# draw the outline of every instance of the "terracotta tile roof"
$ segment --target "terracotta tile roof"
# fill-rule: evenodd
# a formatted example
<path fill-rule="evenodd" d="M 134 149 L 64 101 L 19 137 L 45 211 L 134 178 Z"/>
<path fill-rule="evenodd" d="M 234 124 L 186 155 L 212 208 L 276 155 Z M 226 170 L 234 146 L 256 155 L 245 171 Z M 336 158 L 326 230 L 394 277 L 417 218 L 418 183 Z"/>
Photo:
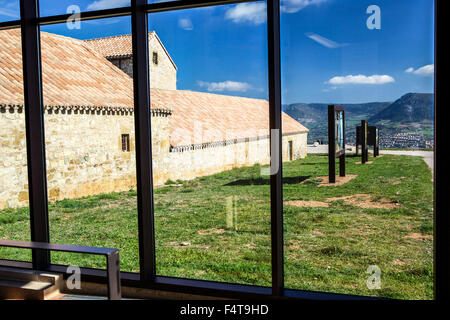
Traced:
<path fill-rule="evenodd" d="M 84 41 L 93 47 L 98 52 L 108 59 L 128 58 L 132 57 L 133 53 L 132 48 L 132 39 L 131 34 L 127 35 L 124 35 L 109 37 L 86 40 Z M 158 41 L 165 52 L 176 69 L 177 69 L 175 64 L 170 55 L 161 41 L 155 32 L 153 31 L 148 33 L 148 37 L 149 43 L 154 37 Z"/>
<path fill-rule="evenodd" d="M 151 89 L 152 108 L 168 108 L 174 111 L 169 119 L 170 123 L 170 137 L 172 146 L 185 146 L 193 144 L 216 142 L 232 139 L 252 138 L 269 135 L 269 106 L 268 101 L 264 100 L 197 92 L 181 90 L 171 90 Z M 310 132 L 307 128 L 283 112 L 282 118 L 284 134 L 291 133 L 303 133 Z"/>
<path fill-rule="evenodd" d="M 94 50 L 83 41 L 57 35 L 41 32 L 41 42 L 44 104 L 48 106 L 122 107 L 132 107 L 134 102 L 132 79 Z M 22 60 L 20 30 L 15 29 L 0 31 L 0 82 L 0 104 L 7 105 L 23 105 Z"/>
<path fill-rule="evenodd" d="M 75 106 L 118 107 L 133 108 L 133 83 L 131 78 L 95 51 L 84 41 L 42 32 L 41 37 L 44 105 L 66 107 Z M 173 114 L 169 117 L 171 142 L 174 147 L 199 143 L 198 138 L 193 136 L 200 126 L 202 131 L 201 143 L 260 136 L 269 134 L 269 109 L 268 102 L 264 100 L 188 91 L 152 89 L 151 94 L 152 109 L 172 110 Z M 0 102 L 0 106 L 12 106 L 23 105 L 22 64 L 20 30 L 5 30 L 0 32 Z M 309 132 L 306 128 L 283 112 L 283 133 Z"/>
<path fill-rule="evenodd" d="M 101 38 L 86 40 L 86 42 L 102 55 L 107 58 L 119 58 L 132 57 L 133 54 L 132 49 L 132 42 L 131 35 L 119 35 L 121 36 L 116 36 Z M 149 32 L 149 39 L 153 36 L 154 32 Z"/>

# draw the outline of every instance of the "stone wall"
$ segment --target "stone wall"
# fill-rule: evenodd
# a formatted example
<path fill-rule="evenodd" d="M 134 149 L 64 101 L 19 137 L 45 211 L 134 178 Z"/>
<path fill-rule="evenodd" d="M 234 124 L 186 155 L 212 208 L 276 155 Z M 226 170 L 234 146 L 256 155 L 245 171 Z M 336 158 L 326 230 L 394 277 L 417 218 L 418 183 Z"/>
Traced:
<path fill-rule="evenodd" d="M 74 198 L 91 195 L 98 193 L 109 193 L 114 191 L 129 190 L 136 186 L 135 175 L 135 138 L 133 116 L 133 112 L 98 112 L 66 111 L 65 113 L 47 112 L 44 117 L 45 121 L 46 152 L 47 162 L 48 194 L 50 201 L 60 200 L 66 198 Z M 130 136 L 130 152 L 122 152 L 122 134 Z"/>
<path fill-rule="evenodd" d="M 163 185 L 168 179 L 175 181 L 179 179 L 184 180 L 189 180 L 201 176 L 210 175 L 235 168 L 246 166 L 252 166 L 256 164 L 265 165 L 270 164 L 270 142 L 268 137 L 262 137 L 260 138 L 236 143 L 232 143 L 221 146 L 208 147 L 203 149 L 196 149 L 179 152 L 170 152 L 168 156 L 154 159 L 154 181 L 155 185 Z M 307 143 L 307 133 L 292 135 L 286 135 L 283 137 L 282 148 L 283 161 L 290 161 L 288 149 L 289 141 L 291 141 L 293 146 L 292 160 L 306 157 Z"/>
<path fill-rule="evenodd" d="M 0 209 L 24 206 L 28 204 L 28 180 L 25 129 L 25 117 L 22 108 L 0 108 Z"/>
<path fill-rule="evenodd" d="M 55 110 L 51 109 L 44 112 L 48 186 L 48 195 L 50 201 L 87 196 L 102 193 L 125 191 L 136 188 L 136 171 L 134 117 L 133 111 L 71 110 Z M 154 182 L 155 186 L 163 185 L 168 180 L 188 179 L 220 172 L 237 167 L 259 164 L 270 164 L 268 137 L 223 145 L 181 152 L 170 152 L 169 127 L 169 113 L 164 111 L 153 111 L 152 120 L 152 137 Z M 0 208 L 28 206 L 28 190 L 26 156 L 25 124 L 23 111 L 16 108 L 0 108 L 0 142 L 1 146 L 0 167 Z M 288 141 L 292 141 L 294 159 L 306 156 L 306 147 L 307 133 L 283 136 L 283 160 L 289 160 Z M 122 135 L 130 135 L 130 152 L 122 151 Z"/>
<path fill-rule="evenodd" d="M 177 70 L 173 63 L 159 41 L 155 35 L 149 39 L 149 51 L 150 79 L 150 87 L 155 88 L 173 90 L 177 90 Z M 152 60 L 153 52 L 156 52 L 158 55 L 158 63 L 159 64 L 155 65 Z"/>
<path fill-rule="evenodd" d="M 149 38 L 149 54 L 150 76 L 150 88 L 173 90 L 177 90 L 177 70 L 157 38 L 154 36 Z M 116 58 L 108 60 L 112 63 L 126 73 L 131 77 L 133 76 L 133 64 L 132 57 L 128 57 L 119 59 Z M 158 57 L 158 64 L 156 65 L 153 61 L 153 52 L 157 53 Z"/>

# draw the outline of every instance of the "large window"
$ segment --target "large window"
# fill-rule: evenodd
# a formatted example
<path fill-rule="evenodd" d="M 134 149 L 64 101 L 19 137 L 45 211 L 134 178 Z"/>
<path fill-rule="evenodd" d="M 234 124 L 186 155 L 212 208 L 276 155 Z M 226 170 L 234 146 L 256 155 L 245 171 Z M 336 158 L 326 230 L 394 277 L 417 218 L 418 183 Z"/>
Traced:
<path fill-rule="evenodd" d="M 153 175 L 156 231 L 156 263 L 158 275 L 270 286 L 270 197 L 269 177 L 261 174 L 270 160 L 269 135 L 269 105 L 267 101 L 267 31 L 263 24 L 254 27 L 252 23 L 240 23 L 224 18 L 236 8 L 232 5 L 153 14 L 149 14 L 149 50 L 159 57 L 158 67 L 151 65 L 150 80 L 152 108 L 168 108 L 171 115 L 163 117 L 156 115 L 152 117 L 153 137 Z"/>
<path fill-rule="evenodd" d="M 19 15 L 19 1 L 0 1 L 0 239 L 48 241 L 54 243 L 116 248 L 120 250 L 120 267 L 127 284 L 151 288 L 170 283 L 170 290 L 238 297 L 277 296 L 335 298 L 342 294 L 401 299 L 434 299 L 434 246 L 435 232 L 433 204 L 434 182 L 434 4 L 432 0 L 372 2 L 351 0 L 290 1 L 217 1 L 195 7 L 185 2 L 143 0 L 121 1 L 77 1 L 29 0 Z M 103 281 L 105 265 L 104 260 L 76 254 L 52 253 L 49 260 L 45 253 L 37 250 L 32 258 L 44 269 L 65 272 L 68 265 L 78 266 L 95 281 Z M 1 249 L 0 260 L 33 261 L 29 252 Z M 436 256 L 444 252 L 436 246 Z M 27 46 L 21 49 L 22 36 Z"/>
<path fill-rule="evenodd" d="M 121 270 L 139 272 L 136 185 L 136 171 L 133 99 L 133 81 L 125 66 L 132 64 L 130 18 L 115 18 L 82 22 L 78 26 L 73 22 L 42 27 L 41 32 L 43 88 L 45 109 L 44 120 L 46 145 L 50 238 L 52 242 L 58 243 L 119 248 L 121 256 Z M 52 263 L 58 264 L 105 268 L 104 258 L 60 253 L 52 253 Z M 114 64 L 119 56 L 123 70 Z M 108 25 L 115 25 L 114 32 L 110 29 Z M 119 40 L 120 46 L 113 42 Z"/>
<path fill-rule="evenodd" d="M 291 288 L 405 299 L 433 299 L 433 183 L 432 179 L 434 152 L 434 37 L 433 0 L 416 1 L 378 1 L 376 6 L 367 1 L 319 1 L 304 7 L 286 4 L 281 16 L 281 25 L 284 111 L 310 129 L 304 142 L 307 147 L 308 157 L 284 164 L 284 197 L 286 286 Z M 346 177 L 340 177 L 336 165 L 337 183 L 328 183 L 328 144 L 336 142 L 328 140 L 328 105 L 338 105 L 345 107 Z M 367 120 L 369 127 L 378 127 L 380 155 L 375 157 L 369 129 L 368 142 L 370 149 L 368 162 L 361 164 L 361 142 L 356 146 L 357 127 L 361 126 L 361 120 Z M 303 182 L 291 184 L 286 182 L 295 179 Z"/>

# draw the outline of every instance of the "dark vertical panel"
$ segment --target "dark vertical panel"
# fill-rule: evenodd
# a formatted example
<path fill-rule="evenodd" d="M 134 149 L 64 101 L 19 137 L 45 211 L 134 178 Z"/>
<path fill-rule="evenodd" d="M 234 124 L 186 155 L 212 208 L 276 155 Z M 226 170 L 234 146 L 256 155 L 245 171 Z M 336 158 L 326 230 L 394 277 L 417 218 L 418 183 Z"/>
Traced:
<path fill-rule="evenodd" d="M 147 0 L 132 0 L 132 34 L 133 56 L 134 98 L 135 115 L 136 149 L 137 186 L 138 202 L 139 249 L 140 261 L 140 272 L 142 281 L 153 281 L 155 274 L 155 247 L 154 224 L 152 167 L 151 132 L 151 122 L 149 78 L 148 35 L 148 15 L 145 10 Z"/>
<path fill-rule="evenodd" d="M 38 15 L 38 0 L 20 0 L 22 43 L 23 72 L 25 115 L 27 150 L 28 172 L 29 192 L 30 210 L 31 240 L 39 242 L 49 242 L 48 208 L 46 174 L 44 124 L 43 114 L 42 81 L 40 51 L 40 41 L 39 28 L 36 22 Z M 50 256 L 48 251 L 34 249 L 32 255 L 34 269 L 46 269 L 50 263 Z"/>
<path fill-rule="evenodd" d="M 367 125 L 367 120 L 361 120 L 361 141 L 362 155 L 362 159 L 361 163 L 364 164 L 366 163 L 368 159 L 367 154 L 368 156 L 367 143 L 367 129 L 366 131 Z"/>
<path fill-rule="evenodd" d="M 335 127 L 336 125 L 335 120 L 336 122 L 335 113 L 335 108 L 333 105 L 329 106 L 328 107 L 328 149 L 329 171 L 329 183 L 335 183 L 336 179 L 336 173 L 335 175 L 336 165 L 336 157 L 335 142 L 334 144 L 335 138 Z"/>
<path fill-rule="evenodd" d="M 269 86 L 270 121 L 271 137 L 271 145 L 278 144 L 278 154 L 275 155 L 271 154 L 271 158 L 272 164 L 278 163 L 278 169 L 276 173 L 271 175 L 270 181 L 271 191 L 271 230 L 272 252 L 272 291 L 273 295 L 278 296 L 283 294 L 284 286 L 284 258 L 283 235 L 283 216 L 282 155 L 281 151 L 282 139 L 282 121 L 281 90 L 281 71 L 280 48 L 280 0 L 267 0 L 268 30 L 268 64 Z M 273 130 L 278 130 L 278 135 L 273 135 Z"/>
<path fill-rule="evenodd" d="M 450 265 L 449 261 L 450 253 L 449 246 L 450 242 L 449 233 L 449 217 L 447 204 L 448 191 L 443 182 L 449 174 L 448 165 L 448 160 L 446 160 L 447 148 L 444 144 L 447 140 L 446 133 L 443 128 L 446 128 L 448 120 L 443 111 L 444 106 L 440 107 L 443 103 L 439 89 L 440 87 L 439 76 L 445 74 L 442 68 L 446 65 L 440 62 L 444 59 L 442 52 L 438 50 L 439 34 L 439 23 L 441 26 L 441 30 L 445 30 L 444 26 L 446 22 L 443 15 L 446 13 L 442 11 L 439 17 L 439 10 L 444 7 L 438 5 L 443 3 L 435 0 L 435 82 L 434 119 L 435 123 L 434 134 L 435 149 L 434 166 L 434 251 L 434 283 L 435 299 L 442 303 L 447 303 L 449 290 L 450 280 L 449 275 Z M 438 129 L 441 128 L 440 135 Z"/>

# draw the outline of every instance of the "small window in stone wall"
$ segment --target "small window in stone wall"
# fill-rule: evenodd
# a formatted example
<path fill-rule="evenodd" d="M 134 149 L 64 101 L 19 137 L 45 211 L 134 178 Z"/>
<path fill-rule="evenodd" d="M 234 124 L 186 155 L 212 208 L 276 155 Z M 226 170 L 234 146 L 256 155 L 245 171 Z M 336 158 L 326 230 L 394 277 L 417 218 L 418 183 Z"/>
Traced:
<path fill-rule="evenodd" d="M 122 134 L 122 151 L 125 152 L 130 152 L 130 138 L 129 134 Z"/>
<path fill-rule="evenodd" d="M 293 141 L 291 140 L 292 141 L 288 141 L 288 155 L 289 161 L 293 161 Z"/>
<path fill-rule="evenodd" d="M 157 52 L 153 52 L 153 63 L 156 65 L 158 65 L 158 54 Z"/>

